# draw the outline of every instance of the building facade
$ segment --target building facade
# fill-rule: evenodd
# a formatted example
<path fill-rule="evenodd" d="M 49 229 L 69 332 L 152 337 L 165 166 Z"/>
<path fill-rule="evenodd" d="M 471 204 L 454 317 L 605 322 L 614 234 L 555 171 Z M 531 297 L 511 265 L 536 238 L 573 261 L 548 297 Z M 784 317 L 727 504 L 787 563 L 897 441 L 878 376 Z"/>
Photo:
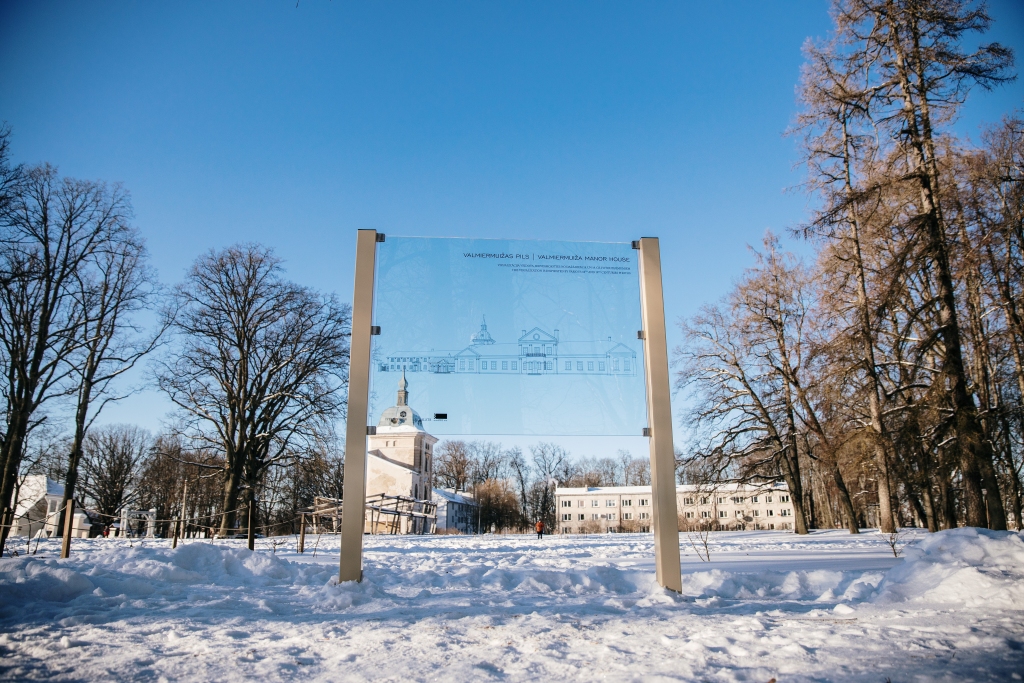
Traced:
<path fill-rule="evenodd" d="M 64 485 L 43 475 L 30 475 L 25 478 L 17 492 L 17 502 L 11 530 L 11 536 L 27 536 L 34 537 L 41 532 L 44 537 L 56 536 L 60 517 L 64 491 Z M 78 511 L 73 514 L 72 536 L 86 538 L 90 536 L 91 521 L 85 511 Z"/>
<path fill-rule="evenodd" d="M 424 430 L 421 418 L 408 404 L 408 383 L 403 372 L 398 387 L 396 404 L 384 411 L 376 427 L 376 433 L 368 437 L 366 498 L 381 495 L 400 496 L 420 501 L 432 499 L 432 483 L 433 449 L 438 439 Z M 403 526 L 403 532 L 411 531 Z"/>
<path fill-rule="evenodd" d="M 547 374 L 635 376 L 638 372 L 636 351 L 611 339 L 595 341 L 561 341 L 558 328 L 550 332 L 538 327 L 528 330 L 524 329 L 515 343 L 499 343 L 490 336 L 484 319 L 479 331 L 470 336 L 470 345 L 460 350 L 444 351 L 432 351 L 428 353 L 396 352 L 387 355 L 377 368 L 383 372 L 428 372 L 438 374 L 508 374 L 543 375 Z"/>
<path fill-rule="evenodd" d="M 476 501 L 466 493 L 456 493 L 450 490 L 434 488 L 433 493 L 433 501 L 437 504 L 436 513 L 437 517 L 436 530 L 438 534 L 453 533 L 459 533 L 464 534 L 477 533 L 478 511 L 478 506 Z"/>
<path fill-rule="evenodd" d="M 681 530 L 706 526 L 716 529 L 743 530 L 791 530 L 793 526 L 793 508 L 788 490 L 783 484 L 771 485 L 722 484 L 714 486 L 678 485 L 676 493 L 677 499 L 678 525 Z M 556 507 L 559 533 L 629 532 L 651 532 L 653 510 L 650 486 L 621 487 L 556 488 Z"/>

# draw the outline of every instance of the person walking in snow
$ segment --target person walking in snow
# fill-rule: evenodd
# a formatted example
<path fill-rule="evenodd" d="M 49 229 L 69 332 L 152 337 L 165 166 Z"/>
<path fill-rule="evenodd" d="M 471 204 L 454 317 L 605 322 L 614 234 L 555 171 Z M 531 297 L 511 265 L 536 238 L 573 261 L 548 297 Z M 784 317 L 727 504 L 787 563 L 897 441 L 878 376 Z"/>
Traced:
<path fill-rule="evenodd" d="M 544 530 L 544 524 L 542 520 L 538 520 L 535 525 L 538 540 L 542 539 Z"/>

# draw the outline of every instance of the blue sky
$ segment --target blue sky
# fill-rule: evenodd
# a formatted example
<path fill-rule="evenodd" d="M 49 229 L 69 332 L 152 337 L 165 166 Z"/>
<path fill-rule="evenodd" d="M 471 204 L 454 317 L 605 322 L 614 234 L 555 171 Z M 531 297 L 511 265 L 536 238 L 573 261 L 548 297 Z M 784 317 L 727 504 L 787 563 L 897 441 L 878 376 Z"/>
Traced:
<path fill-rule="evenodd" d="M 667 2 L 302 2 L 0 2 L 0 118 L 14 127 L 13 154 L 18 161 L 55 163 L 67 175 L 123 182 L 133 195 L 136 217 L 163 281 L 175 283 L 199 252 L 241 241 L 260 241 L 277 249 L 295 280 L 350 298 L 356 228 L 374 228 L 394 235 L 617 241 L 652 235 L 662 238 L 667 314 L 671 322 L 724 293 L 750 260 L 745 245 L 757 243 L 766 228 L 782 231 L 805 218 L 809 199 L 791 188 L 800 182 L 795 140 L 781 136 L 797 111 L 795 96 L 803 41 L 830 29 L 825 1 L 705 3 Z M 970 134 L 1024 102 L 1024 85 L 1019 81 L 993 93 L 974 93 L 957 128 Z M 1009 44 L 1024 56 L 1024 3 L 1002 0 L 989 6 L 997 24 L 986 38 Z M 109 412 L 106 420 L 131 420 L 156 430 L 167 406 L 152 392 Z"/>

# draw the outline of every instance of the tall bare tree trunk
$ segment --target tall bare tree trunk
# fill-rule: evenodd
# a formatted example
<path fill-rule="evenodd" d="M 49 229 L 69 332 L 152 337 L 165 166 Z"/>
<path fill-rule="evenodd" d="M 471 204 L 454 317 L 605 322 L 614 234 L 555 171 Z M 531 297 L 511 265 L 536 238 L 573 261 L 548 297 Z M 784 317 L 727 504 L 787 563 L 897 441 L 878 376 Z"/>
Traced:
<path fill-rule="evenodd" d="M 939 172 L 933 139 L 927 79 L 921 68 L 925 61 L 922 56 L 916 16 L 912 18 L 907 28 L 890 22 L 890 28 L 895 38 L 892 43 L 904 106 L 905 134 L 908 144 L 906 150 L 911 157 L 920 195 L 920 220 L 924 228 L 927 251 L 934 267 L 938 286 L 938 334 L 943 339 L 942 358 L 942 372 L 947 382 L 954 416 L 952 421 L 956 436 L 963 482 L 966 525 L 1006 529 L 1006 522 L 998 486 L 992 466 L 992 452 L 980 423 L 976 406 L 969 392 L 956 304 L 956 296 L 941 209 L 937 201 Z M 914 61 L 909 62 L 900 32 L 909 29 Z M 987 502 L 982 489 L 984 484 L 990 492 Z M 917 88 L 911 81 L 911 73 L 916 78 Z"/>

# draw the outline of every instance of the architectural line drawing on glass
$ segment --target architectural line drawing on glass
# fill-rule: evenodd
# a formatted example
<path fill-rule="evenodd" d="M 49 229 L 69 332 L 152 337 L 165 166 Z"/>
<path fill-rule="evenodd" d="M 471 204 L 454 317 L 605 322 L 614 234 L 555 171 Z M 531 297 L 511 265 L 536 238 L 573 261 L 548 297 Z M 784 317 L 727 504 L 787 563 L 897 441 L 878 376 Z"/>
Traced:
<path fill-rule="evenodd" d="M 531 375 L 552 374 L 592 374 L 622 376 L 637 376 L 637 352 L 625 344 L 613 340 L 563 341 L 557 328 L 550 331 L 540 327 L 524 330 L 515 342 L 502 343 L 496 340 L 488 333 L 485 316 L 479 330 L 470 337 L 470 345 L 457 350 L 433 350 L 428 352 L 396 351 L 386 355 L 376 368 L 381 372 L 427 372 L 440 375 L 473 373 L 478 374 L 494 373 Z"/>

